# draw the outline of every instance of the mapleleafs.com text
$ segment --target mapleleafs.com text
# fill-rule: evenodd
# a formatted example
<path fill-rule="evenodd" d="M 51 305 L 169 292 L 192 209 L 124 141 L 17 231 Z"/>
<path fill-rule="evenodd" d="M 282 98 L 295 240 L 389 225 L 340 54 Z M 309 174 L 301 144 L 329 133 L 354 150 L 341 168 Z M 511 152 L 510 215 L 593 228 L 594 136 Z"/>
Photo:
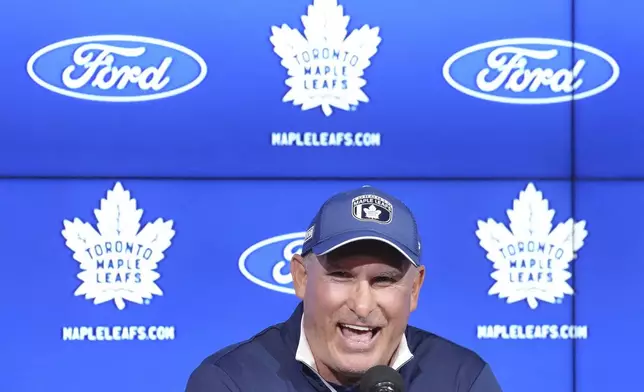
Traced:
<path fill-rule="evenodd" d="M 130 341 L 134 340 L 145 341 L 163 341 L 175 339 L 175 327 L 171 326 L 99 326 L 95 327 L 85 326 L 76 326 L 72 327 L 62 327 L 62 337 L 63 341 Z"/>

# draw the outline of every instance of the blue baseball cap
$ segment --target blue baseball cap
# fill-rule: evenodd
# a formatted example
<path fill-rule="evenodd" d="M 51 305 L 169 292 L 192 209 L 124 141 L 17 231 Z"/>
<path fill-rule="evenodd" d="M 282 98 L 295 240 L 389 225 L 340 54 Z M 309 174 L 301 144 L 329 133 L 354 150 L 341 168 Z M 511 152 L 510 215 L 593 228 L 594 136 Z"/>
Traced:
<path fill-rule="evenodd" d="M 416 221 L 410 209 L 398 199 L 371 186 L 365 186 L 360 188 L 336 194 L 327 200 L 321 207 L 314 218 L 306 233 L 302 250 L 302 255 L 311 252 L 317 255 L 324 255 L 344 245 L 361 240 L 376 240 L 388 244 L 400 252 L 415 266 L 420 266 L 421 246 Z"/>

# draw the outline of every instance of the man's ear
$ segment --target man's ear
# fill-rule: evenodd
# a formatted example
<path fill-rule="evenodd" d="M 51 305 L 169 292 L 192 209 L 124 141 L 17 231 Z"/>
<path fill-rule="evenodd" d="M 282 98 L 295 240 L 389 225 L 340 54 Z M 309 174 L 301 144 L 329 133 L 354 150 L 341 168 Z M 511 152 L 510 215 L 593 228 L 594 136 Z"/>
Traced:
<path fill-rule="evenodd" d="M 417 267 L 417 272 L 413 282 L 411 296 L 410 311 L 414 311 L 416 309 L 418 304 L 419 294 L 423 284 L 425 275 L 425 268 L 426 267 L 422 266 Z"/>
<path fill-rule="evenodd" d="M 303 300 L 305 295 L 307 278 L 307 273 L 305 263 L 306 262 L 302 256 L 298 254 L 294 254 L 292 258 L 290 264 L 290 270 L 293 280 L 293 284 L 296 296 Z"/>

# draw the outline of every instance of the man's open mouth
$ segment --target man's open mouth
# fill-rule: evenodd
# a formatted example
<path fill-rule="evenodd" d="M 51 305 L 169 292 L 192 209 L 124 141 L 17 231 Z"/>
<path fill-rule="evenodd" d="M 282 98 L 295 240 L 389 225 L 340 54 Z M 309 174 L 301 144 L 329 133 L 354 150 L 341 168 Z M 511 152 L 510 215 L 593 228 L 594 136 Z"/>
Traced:
<path fill-rule="evenodd" d="M 378 327 L 361 326 L 357 325 L 339 323 L 338 327 L 343 337 L 351 341 L 359 343 L 368 343 L 375 338 L 382 328 Z"/>

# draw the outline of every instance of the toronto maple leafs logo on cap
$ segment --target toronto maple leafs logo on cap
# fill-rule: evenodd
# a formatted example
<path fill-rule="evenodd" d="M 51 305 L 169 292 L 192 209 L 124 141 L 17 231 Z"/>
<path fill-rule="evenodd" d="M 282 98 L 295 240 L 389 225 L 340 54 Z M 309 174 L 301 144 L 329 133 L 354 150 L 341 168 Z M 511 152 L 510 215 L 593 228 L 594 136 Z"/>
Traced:
<path fill-rule="evenodd" d="M 393 213 L 393 207 L 391 203 L 382 197 L 372 194 L 367 194 L 356 197 L 352 201 L 352 213 L 355 219 L 362 221 L 369 221 L 387 224 L 392 221 Z"/>

